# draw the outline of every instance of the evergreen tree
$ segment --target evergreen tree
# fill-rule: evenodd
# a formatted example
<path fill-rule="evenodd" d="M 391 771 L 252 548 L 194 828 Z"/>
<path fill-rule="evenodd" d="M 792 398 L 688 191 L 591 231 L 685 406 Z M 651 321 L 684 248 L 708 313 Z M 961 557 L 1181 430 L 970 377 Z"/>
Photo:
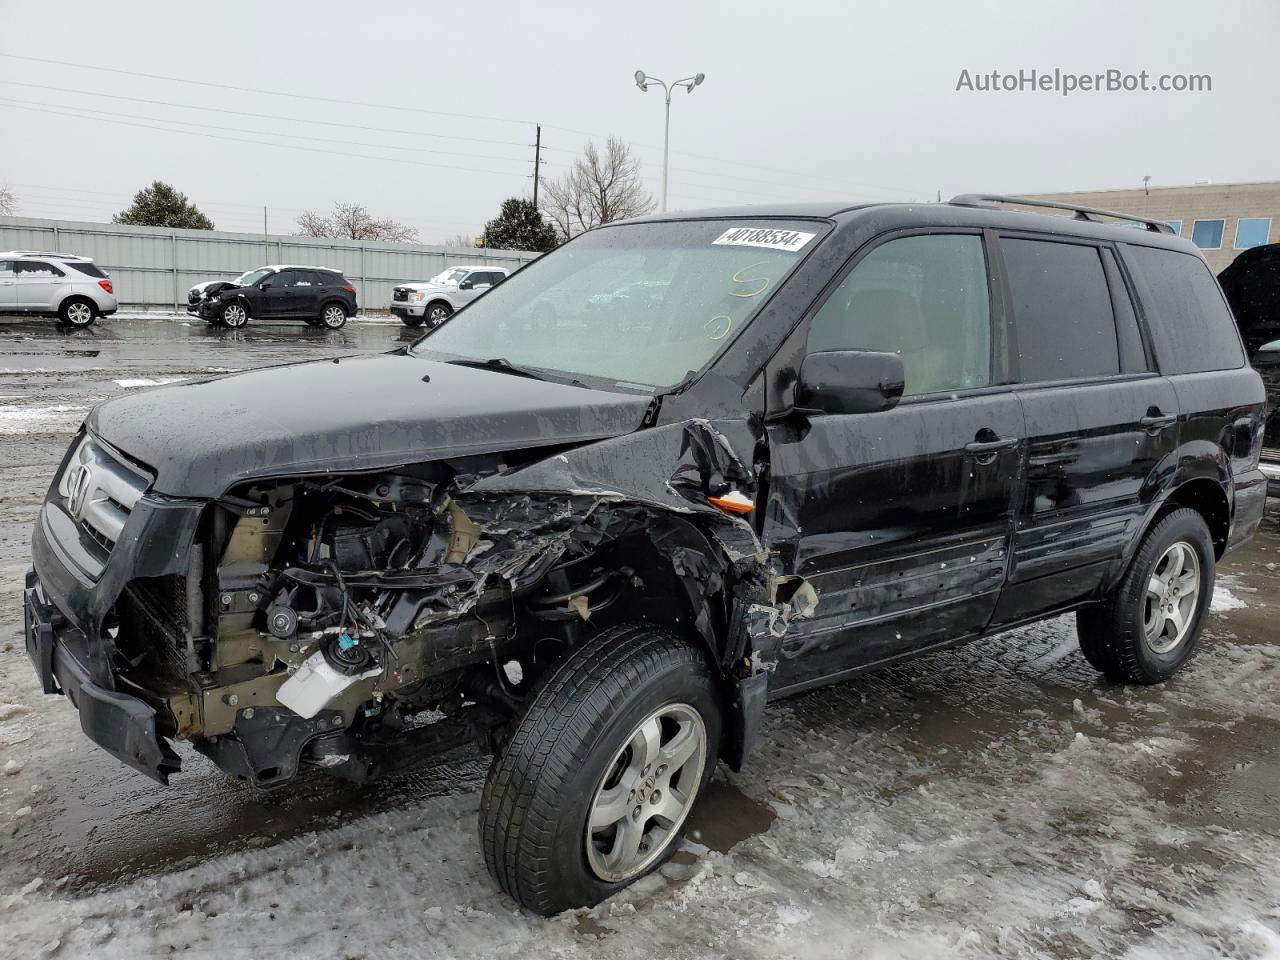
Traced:
<path fill-rule="evenodd" d="M 213 230 L 213 222 L 182 194 L 169 184 L 156 180 L 148 187 L 137 192 L 130 207 L 113 217 L 113 222 L 120 224 Z"/>
<path fill-rule="evenodd" d="M 513 197 L 503 202 L 500 214 L 485 225 L 485 245 L 490 248 L 543 252 L 553 249 L 558 242 L 555 230 L 541 215 L 531 200 Z"/>

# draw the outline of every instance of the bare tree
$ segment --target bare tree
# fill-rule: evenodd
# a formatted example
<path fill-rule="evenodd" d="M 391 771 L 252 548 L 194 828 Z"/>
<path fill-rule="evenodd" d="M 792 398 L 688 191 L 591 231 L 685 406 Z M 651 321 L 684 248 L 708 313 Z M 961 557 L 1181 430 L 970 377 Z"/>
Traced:
<path fill-rule="evenodd" d="M 304 211 L 296 220 L 300 235 L 318 237 L 399 242 L 415 242 L 419 236 L 417 230 L 393 220 L 374 218 L 361 204 L 337 202 L 327 216 L 313 211 Z"/>
<path fill-rule="evenodd" d="M 16 214 L 18 207 L 17 198 L 11 188 L 6 184 L 0 183 L 0 216 L 11 216 Z"/>
<path fill-rule="evenodd" d="M 444 240 L 442 245 L 446 247 L 467 248 L 474 248 L 475 244 L 475 239 L 471 235 L 463 233 L 458 233 Z"/>
<path fill-rule="evenodd" d="M 644 214 L 656 206 L 652 195 L 645 189 L 640 174 L 640 163 L 626 143 L 610 136 L 602 153 L 591 141 L 585 146 L 583 154 L 563 177 L 548 182 L 543 186 L 542 211 L 551 221 L 562 238 L 567 239 L 594 226 Z"/>

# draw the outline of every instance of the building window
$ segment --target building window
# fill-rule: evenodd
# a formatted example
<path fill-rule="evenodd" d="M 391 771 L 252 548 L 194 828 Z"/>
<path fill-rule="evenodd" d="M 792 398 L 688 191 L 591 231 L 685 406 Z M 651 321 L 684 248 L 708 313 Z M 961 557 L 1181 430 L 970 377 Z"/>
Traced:
<path fill-rule="evenodd" d="M 1210 220 L 1195 220 L 1193 224 L 1192 241 L 1198 248 L 1215 250 L 1221 248 L 1223 238 L 1225 223 L 1224 219 L 1214 219 Z"/>
<path fill-rule="evenodd" d="M 1267 244 L 1269 240 L 1271 218 L 1240 218 L 1237 223 L 1237 227 L 1234 248 L 1239 249 L 1246 249 Z"/>
<path fill-rule="evenodd" d="M 1165 221 L 1173 230 L 1176 236 L 1181 234 L 1182 220 L 1177 219 Z"/>

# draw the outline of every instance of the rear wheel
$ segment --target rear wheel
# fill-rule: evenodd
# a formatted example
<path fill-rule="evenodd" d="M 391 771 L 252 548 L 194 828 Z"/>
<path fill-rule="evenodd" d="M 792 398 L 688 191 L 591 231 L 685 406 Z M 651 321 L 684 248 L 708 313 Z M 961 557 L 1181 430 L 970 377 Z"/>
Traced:
<path fill-rule="evenodd" d="M 1215 560 L 1210 532 L 1201 514 L 1191 508 L 1179 508 L 1166 515 L 1145 535 L 1125 575 L 1112 595 L 1103 604 L 1077 612 L 1077 633 L 1085 658 L 1114 682 L 1152 684 L 1169 678 L 1193 655 L 1214 588 Z"/>
<path fill-rule="evenodd" d="M 640 625 L 609 628 L 558 664 L 527 708 L 506 748 L 491 767 L 481 800 L 480 834 L 487 867 L 499 886 L 523 906 L 544 915 L 596 903 L 661 865 L 674 851 L 688 815 L 714 769 L 720 743 L 721 713 L 715 678 L 704 652 L 666 631 Z"/>
<path fill-rule="evenodd" d="M 95 320 L 98 314 L 96 307 L 91 300 L 81 297 L 73 297 L 65 301 L 60 308 L 59 313 L 60 321 L 73 327 L 82 328 L 90 326 Z"/>
<path fill-rule="evenodd" d="M 428 305 L 425 312 L 425 319 L 428 326 L 433 328 L 444 322 L 453 312 L 451 307 L 446 303 L 440 301 L 436 301 Z"/>
<path fill-rule="evenodd" d="M 342 328 L 347 321 L 347 311 L 342 304 L 334 302 L 326 305 L 322 310 L 320 322 L 325 328 L 333 330 Z"/>
<path fill-rule="evenodd" d="M 239 328 L 244 326 L 249 318 L 248 313 L 244 306 L 236 301 L 223 306 L 219 314 L 219 319 L 221 323 L 230 328 Z"/>

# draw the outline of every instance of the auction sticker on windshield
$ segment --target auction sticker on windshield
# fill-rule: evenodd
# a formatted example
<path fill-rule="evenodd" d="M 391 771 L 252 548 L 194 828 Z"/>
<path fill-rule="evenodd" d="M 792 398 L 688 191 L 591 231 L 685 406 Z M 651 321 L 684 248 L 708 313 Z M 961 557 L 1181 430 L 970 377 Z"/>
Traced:
<path fill-rule="evenodd" d="M 716 245 L 734 245 L 758 247 L 796 252 L 803 248 L 816 234 L 790 230 L 759 227 L 738 227 L 727 230 L 712 242 Z"/>

